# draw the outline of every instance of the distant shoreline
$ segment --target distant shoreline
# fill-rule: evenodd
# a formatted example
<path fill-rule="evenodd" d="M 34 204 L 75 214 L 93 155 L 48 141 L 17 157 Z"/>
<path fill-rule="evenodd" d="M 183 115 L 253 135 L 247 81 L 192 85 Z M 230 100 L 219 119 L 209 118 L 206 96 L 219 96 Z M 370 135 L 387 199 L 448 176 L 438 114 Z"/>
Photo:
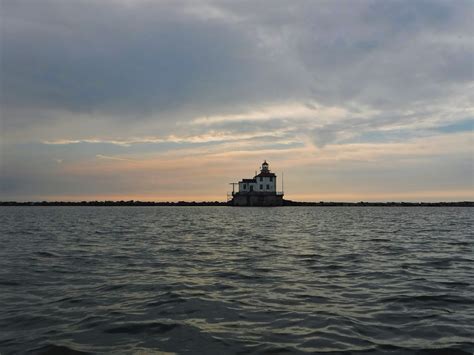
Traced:
<path fill-rule="evenodd" d="M 4 201 L 0 201 L 0 206 L 31 206 L 35 207 L 48 206 L 102 206 L 106 207 L 115 206 L 200 206 L 230 206 L 227 202 L 211 201 L 205 201 L 197 202 L 193 201 L 163 202 L 150 202 L 129 200 L 131 201 L 80 201 L 76 202 L 60 201 L 46 201 L 26 202 Z M 474 207 L 474 201 L 442 202 L 353 202 L 301 202 L 288 200 L 284 200 L 284 206 L 315 206 L 328 207 L 347 206 L 368 207 L 372 206 L 387 207 Z"/>

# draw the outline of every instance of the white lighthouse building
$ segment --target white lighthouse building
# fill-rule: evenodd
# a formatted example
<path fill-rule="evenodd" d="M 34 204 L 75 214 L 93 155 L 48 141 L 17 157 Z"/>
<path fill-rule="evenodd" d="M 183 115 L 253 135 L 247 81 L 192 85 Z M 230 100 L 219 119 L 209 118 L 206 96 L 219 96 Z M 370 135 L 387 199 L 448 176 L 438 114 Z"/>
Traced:
<path fill-rule="evenodd" d="M 260 169 L 260 173 L 256 174 L 252 179 L 245 179 L 245 178 L 238 182 L 238 192 L 233 191 L 231 196 L 229 199 L 230 204 L 234 206 L 281 206 L 283 203 L 283 192 L 277 192 L 277 176 L 270 171 L 268 162 L 264 161 Z M 236 182 L 231 184 L 235 186 Z"/>

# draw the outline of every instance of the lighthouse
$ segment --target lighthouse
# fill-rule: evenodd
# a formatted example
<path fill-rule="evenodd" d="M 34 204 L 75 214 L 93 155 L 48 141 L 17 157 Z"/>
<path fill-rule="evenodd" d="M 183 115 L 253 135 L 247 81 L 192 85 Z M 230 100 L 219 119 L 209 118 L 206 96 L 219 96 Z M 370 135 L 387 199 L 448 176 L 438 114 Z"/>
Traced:
<path fill-rule="evenodd" d="M 277 191 L 277 176 L 269 169 L 269 165 L 266 160 L 262 164 L 259 173 L 252 178 L 245 178 L 237 183 L 230 183 L 233 185 L 234 189 L 228 197 L 229 204 L 233 206 L 283 206 L 283 191 Z M 235 185 L 238 185 L 238 192 L 235 191 Z"/>

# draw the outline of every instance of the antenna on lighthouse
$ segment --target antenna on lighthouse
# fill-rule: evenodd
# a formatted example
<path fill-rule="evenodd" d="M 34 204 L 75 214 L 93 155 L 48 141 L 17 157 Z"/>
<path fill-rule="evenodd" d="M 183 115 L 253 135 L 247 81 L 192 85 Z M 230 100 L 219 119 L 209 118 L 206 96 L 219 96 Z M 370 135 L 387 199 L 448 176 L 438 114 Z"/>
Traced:
<path fill-rule="evenodd" d="M 284 182 L 283 178 L 284 176 L 283 171 L 282 174 L 282 193 L 284 193 Z"/>

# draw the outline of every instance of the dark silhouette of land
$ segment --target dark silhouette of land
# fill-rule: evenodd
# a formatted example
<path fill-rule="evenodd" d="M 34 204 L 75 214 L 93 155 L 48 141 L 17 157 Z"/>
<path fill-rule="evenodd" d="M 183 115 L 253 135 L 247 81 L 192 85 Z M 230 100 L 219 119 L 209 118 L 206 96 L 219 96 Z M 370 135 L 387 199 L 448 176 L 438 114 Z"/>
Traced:
<path fill-rule="evenodd" d="M 228 202 L 212 201 L 204 201 L 198 202 L 194 201 L 162 202 L 140 201 L 131 200 L 127 201 L 78 201 L 74 202 L 66 201 L 52 201 L 30 202 L 0 201 L 0 206 L 230 206 Z M 283 206 L 321 206 L 325 207 L 338 206 L 357 206 L 362 207 L 371 206 L 394 207 L 474 207 L 474 201 L 442 202 L 366 202 L 362 201 L 358 202 L 302 202 L 287 200 L 283 200 Z"/>

